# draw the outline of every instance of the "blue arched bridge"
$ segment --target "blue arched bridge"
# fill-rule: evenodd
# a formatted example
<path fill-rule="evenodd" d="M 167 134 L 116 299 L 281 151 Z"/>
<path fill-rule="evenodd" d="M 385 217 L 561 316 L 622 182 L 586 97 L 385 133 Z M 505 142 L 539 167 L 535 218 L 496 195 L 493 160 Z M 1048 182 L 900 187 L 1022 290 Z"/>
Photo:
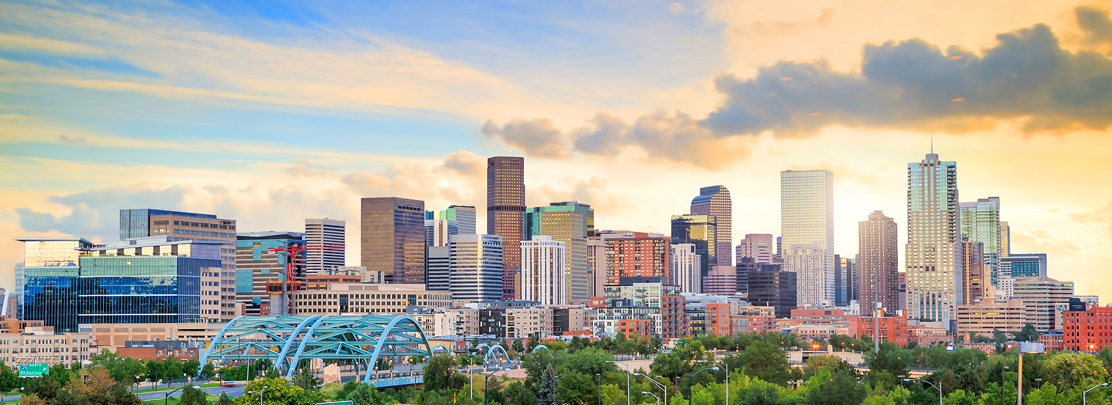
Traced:
<path fill-rule="evenodd" d="M 344 362 L 354 365 L 357 374 L 365 382 L 381 387 L 423 383 L 423 373 L 419 370 L 404 372 L 377 371 L 375 367 L 379 359 L 387 359 L 395 364 L 403 364 L 405 358 L 416 357 L 427 360 L 433 350 L 418 323 L 407 315 L 388 316 L 241 316 L 227 323 L 217 334 L 200 359 L 202 367 L 210 359 L 233 360 L 248 360 L 269 359 L 274 368 L 289 378 L 294 375 L 301 361 L 315 359 Z M 438 345 L 437 349 L 447 349 Z"/>

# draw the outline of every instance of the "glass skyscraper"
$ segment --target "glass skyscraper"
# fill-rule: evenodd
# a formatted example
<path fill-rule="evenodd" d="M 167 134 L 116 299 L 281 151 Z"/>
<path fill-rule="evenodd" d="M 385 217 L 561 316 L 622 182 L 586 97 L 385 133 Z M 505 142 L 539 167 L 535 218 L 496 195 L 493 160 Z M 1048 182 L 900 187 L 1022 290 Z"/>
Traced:
<path fill-rule="evenodd" d="M 691 202 L 690 213 L 694 215 L 709 215 L 714 217 L 717 223 L 715 239 L 716 262 L 710 265 L 727 266 L 733 265 L 733 259 L 730 253 L 732 246 L 732 205 L 730 193 L 726 187 L 719 185 L 700 188 L 700 195 L 695 197 Z"/>
<path fill-rule="evenodd" d="M 386 283 L 411 284 L 425 284 L 425 261 L 426 249 L 425 218 L 424 201 L 393 197 L 361 198 L 360 246 L 361 250 L 361 266 L 365 266 L 369 271 L 382 271 Z"/>
<path fill-rule="evenodd" d="M 593 231 L 594 210 L 588 205 L 573 201 L 552 203 L 548 206 L 529 208 L 526 212 L 526 236 L 530 239 L 535 236 L 549 236 L 555 241 L 563 242 L 565 257 L 563 261 L 565 271 L 562 279 L 565 284 L 565 294 L 566 302 L 572 304 L 586 304 L 591 297 L 591 275 L 587 260 L 587 237 Z"/>
<path fill-rule="evenodd" d="M 517 290 L 516 273 L 520 268 L 520 242 L 525 239 L 525 213 L 526 209 L 524 175 L 524 157 L 488 157 L 487 174 L 487 234 L 501 237 L 503 245 L 502 270 L 502 297 L 509 299 L 521 297 Z"/>
<path fill-rule="evenodd" d="M 305 219 L 305 239 L 308 246 L 320 247 L 324 245 L 345 245 L 346 225 L 345 221 L 324 218 L 322 219 Z M 345 266 L 345 249 L 318 249 L 306 251 L 306 272 L 311 275 L 324 274 L 335 271 L 340 267 Z"/>
<path fill-rule="evenodd" d="M 476 222 L 476 208 L 472 206 L 450 205 L 448 209 L 435 211 L 426 211 L 426 220 L 439 220 L 454 221 L 458 223 L 459 234 L 473 234 L 477 233 Z"/>
<path fill-rule="evenodd" d="M 979 199 L 975 202 L 963 202 L 959 204 L 961 231 L 961 240 L 968 242 L 978 242 L 982 244 L 984 262 L 992 287 L 998 287 L 1000 250 L 1001 246 L 1000 200 L 997 196 Z"/>
<path fill-rule="evenodd" d="M 835 247 L 834 242 L 833 211 L 833 172 L 826 170 L 781 171 L 781 221 L 782 231 L 779 245 L 784 264 L 784 270 L 800 273 L 797 279 L 799 290 L 798 298 L 800 302 L 815 305 L 823 305 L 824 301 L 832 304 L 834 300 L 834 268 L 833 255 Z M 822 255 L 817 259 L 810 257 L 788 258 L 790 254 L 813 255 Z M 818 268 L 802 267 L 798 266 L 819 266 Z"/>
<path fill-rule="evenodd" d="M 671 232 L 673 244 L 695 244 L 695 253 L 701 257 L 700 279 L 705 278 L 716 264 L 718 255 L 717 232 L 718 227 L 716 217 L 709 215 L 699 215 L 690 214 L 686 215 L 675 215 L 671 217 Z"/>
<path fill-rule="evenodd" d="M 494 301 L 502 298 L 503 274 L 502 263 L 503 241 L 497 235 L 483 235 L 469 234 L 450 236 L 450 289 L 453 300 L 470 302 L 487 301 Z"/>
<path fill-rule="evenodd" d="M 962 302 L 962 278 L 960 262 L 960 219 L 958 210 L 957 163 L 940 161 L 937 154 L 930 153 L 920 162 L 908 164 L 908 242 L 905 249 L 907 278 L 907 307 L 910 319 L 941 321 L 947 322 L 956 319 L 955 308 Z"/>

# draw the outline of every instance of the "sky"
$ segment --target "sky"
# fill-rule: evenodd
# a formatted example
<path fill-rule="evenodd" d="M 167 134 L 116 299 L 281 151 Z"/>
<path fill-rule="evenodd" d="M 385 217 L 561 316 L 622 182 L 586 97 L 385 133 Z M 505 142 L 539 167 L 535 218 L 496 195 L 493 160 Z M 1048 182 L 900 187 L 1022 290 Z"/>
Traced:
<path fill-rule="evenodd" d="M 207 213 L 238 220 L 239 231 L 303 231 L 305 217 L 348 220 L 347 244 L 357 247 L 359 197 L 397 196 L 424 200 L 428 210 L 456 204 L 479 206 L 479 229 L 485 229 L 485 157 L 503 155 L 526 156 L 526 204 L 533 206 L 574 199 L 594 206 L 598 228 L 668 232 L 670 215 L 686 213 L 700 187 L 720 184 L 732 191 L 734 244 L 747 233 L 779 233 L 779 171 L 823 168 L 834 172 L 835 252 L 850 257 L 858 252 L 857 223 L 879 209 L 899 224 L 901 251 L 906 240 L 906 166 L 933 150 L 944 160 L 957 162 L 960 201 L 999 196 L 1015 253 L 1048 253 L 1050 277 L 1076 282 L 1076 293 L 1112 298 L 1112 136 L 1112 1 L 939 0 L 934 2 L 873 0 L 521 2 L 143 1 L 11 1 L 0 2 L 0 287 L 13 287 L 13 266 L 24 258 L 18 236 L 75 236 L 97 241 L 116 241 L 120 208 L 161 208 Z M 358 249 L 347 249 L 348 264 L 359 264 Z"/>

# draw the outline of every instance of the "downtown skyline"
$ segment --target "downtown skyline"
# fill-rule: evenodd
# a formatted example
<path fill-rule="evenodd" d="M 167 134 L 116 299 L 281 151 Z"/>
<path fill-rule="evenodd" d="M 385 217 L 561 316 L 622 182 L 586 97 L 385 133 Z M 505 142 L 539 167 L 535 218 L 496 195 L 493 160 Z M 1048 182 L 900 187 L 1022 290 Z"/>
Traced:
<path fill-rule="evenodd" d="M 58 6 L 39 17 L 58 24 L 57 32 L 13 23 L 1 34 L 4 91 L 0 97 L 0 235 L 0 286 L 10 288 L 13 264 L 21 260 L 22 245 L 10 237 L 62 235 L 118 240 L 118 210 L 145 207 L 211 213 L 237 221 L 240 232 L 303 230 L 305 218 L 330 218 L 359 224 L 359 198 L 396 197 L 423 200 L 427 210 L 443 210 L 451 204 L 479 206 L 476 229 L 486 229 L 484 160 L 492 156 L 525 156 L 526 207 L 573 200 L 592 204 L 598 229 L 627 229 L 668 233 L 670 215 L 685 213 L 701 187 L 719 184 L 729 188 L 733 203 L 732 247 L 747 233 L 780 234 L 780 170 L 830 170 L 833 174 L 835 254 L 855 255 L 858 223 L 879 209 L 898 223 L 900 272 L 905 268 L 907 166 L 933 149 L 943 160 L 958 162 L 960 202 L 1000 196 L 1002 220 L 1010 223 L 1012 253 L 1048 253 L 1050 277 L 1077 282 L 1077 293 L 1112 296 L 1112 276 L 1102 270 L 1112 248 L 1112 145 L 1102 120 L 1063 116 L 1076 127 L 1045 125 L 1042 131 L 1023 130 L 1039 112 L 992 115 L 977 123 L 947 121 L 970 115 L 928 116 L 914 123 L 849 118 L 818 122 L 811 128 L 769 127 L 756 133 L 708 138 L 712 117 L 728 99 L 711 80 L 767 78 L 806 86 L 805 77 L 758 70 L 785 59 L 804 64 L 826 57 L 838 72 L 858 72 L 865 45 L 919 38 L 942 49 L 954 44 L 968 49 L 973 60 L 997 45 L 995 35 L 1046 23 L 1069 53 L 1108 44 L 1089 45 L 1073 16 L 1079 3 L 1058 5 L 1021 4 L 973 27 L 942 33 L 916 22 L 908 28 L 847 38 L 838 43 L 771 51 L 766 46 L 797 43 L 802 35 L 771 23 L 798 20 L 809 34 L 846 32 L 851 21 L 868 13 L 855 6 L 784 11 L 754 10 L 748 18 L 727 6 L 660 3 L 603 26 L 601 52 L 617 52 L 622 67 L 659 59 L 636 45 L 619 52 L 609 48 L 639 21 L 652 21 L 678 37 L 703 39 L 686 52 L 676 38 L 661 42 L 660 52 L 714 62 L 700 69 L 664 63 L 592 90 L 594 82 L 622 75 L 596 62 L 572 63 L 572 58 L 529 54 L 530 40 L 558 49 L 551 36 L 493 41 L 519 54 L 524 71 L 552 57 L 558 63 L 525 74 L 494 66 L 503 57 L 492 51 L 471 58 L 449 49 L 454 39 L 425 37 L 401 29 L 355 30 L 348 18 L 320 12 L 308 22 L 296 19 L 313 13 L 278 16 L 223 9 L 150 10 L 153 21 L 191 16 L 187 37 L 204 39 L 205 33 L 242 41 L 243 65 L 230 64 L 229 49 L 210 46 L 191 56 L 212 62 L 175 69 L 119 46 L 118 30 L 144 28 L 135 10 L 107 7 L 93 12 Z M 283 60 L 297 49 L 314 49 L 317 60 L 363 60 L 371 67 L 391 51 L 398 68 L 458 81 L 424 83 L 416 72 L 389 85 L 352 72 L 320 72 L 307 60 L 292 58 L 298 70 L 280 70 L 259 60 Z M 679 130 L 653 138 L 619 129 L 636 121 Z M 560 65 L 590 77 L 559 92 Z M 358 232 L 347 231 L 347 265 L 359 264 Z M 14 3 L 1 6 L 13 20 L 45 6 Z M 350 35 L 379 45 L 341 41 L 329 27 L 348 27 Z M 108 15 L 130 17 L 102 26 L 76 18 L 87 12 L 105 22 Z M 292 89 L 263 91 L 271 80 L 290 80 Z M 764 49 L 751 61 L 732 60 L 735 52 Z M 362 80 L 369 86 L 345 93 L 337 86 Z M 315 32 L 294 42 L 276 31 Z M 916 11 L 900 5 L 884 12 L 907 17 Z M 234 66 L 256 78 L 219 74 Z M 734 38 L 741 27 L 763 41 Z M 78 41 L 63 29 L 97 35 Z M 620 94 L 639 88 L 647 97 Z M 244 27 L 271 27 L 248 35 Z M 519 13 L 534 20 L 543 10 Z M 519 104 L 509 96 L 528 92 Z M 137 48 L 155 46 L 134 38 Z M 358 93 L 383 94 L 380 100 Z M 173 50 L 181 41 L 161 45 Z"/>

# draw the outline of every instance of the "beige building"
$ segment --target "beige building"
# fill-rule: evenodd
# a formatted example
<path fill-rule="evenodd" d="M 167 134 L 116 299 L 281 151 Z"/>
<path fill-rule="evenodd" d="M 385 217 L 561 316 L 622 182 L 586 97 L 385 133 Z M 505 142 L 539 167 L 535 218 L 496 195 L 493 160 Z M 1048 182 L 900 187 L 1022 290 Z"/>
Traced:
<path fill-rule="evenodd" d="M 506 337 L 517 339 L 526 338 L 535 335 L 539 337 L 553 336 L 553 321 L 554 317 L 552 308 L 514 308 L 505 310 L 506 324 Z"/>
<path fill-rule="evenodd" d="M 57 334 L 37 328 L 29 328 L 23 334 L 11 333 L 0 333 L 0 360 L 9 365 L 15 365 L 21 363 L 69 364 L 89 359 L 90 354 L 94 352 L 90 349 L 90 337 L 88 333 L 69 333 Z"/>
<path fill-rule="evenodd" d="M 1027 309 L 1023 301 L 1017 300 L 986 299 L 970 305 L 959 305 L 957 317 L 957 333 L 962 334 L 975 333 L 981 335 L 991 336 L 995 330 L 1006 333 L 1019 331 L 1027 322 Z"/>
<path fill-rule="evenodd" d="M 200 317 L 208 322 L 217 322 L 226 321 L 225 316 L 235 313 L 228 309 L 224 300 L 225 296 L 221 293 L 224 286 L 221 275 L 223 269 L 215 268 L 205 268 L 201 270 L 200 289 L 201 293 L 200 302 Z"/>
<path fill-rule="evenodd" d="M 451 307 L 451 293 L 446 291 L 427 291 L 424 284 L 329 284 L 327 290 L 302 290 L 294 293 L 295 315 L 301 316 L 350 314 L 369 315 L 405 314 L 407 307 L 442 308 Z"/>
<path fill-rule="evenodd" d="M 1060 307 L 1068 307 L 1069 300 L 1073 297 L 1074 287 L 1073 282 L 1067 281 L 1060 281 L 1047 277 L 1019 277 L 1013 279 L 1013 299 L 1021 300 L 1025 303 L 1027 323 L 1033 324 L 1038 331 L 1045 332 L 1056 328 L 1056 324 L 1060 326 Z"/>
<path fill-rule="evenodd" d="M 479 334 L 480 321 L 479 321 L 480 313 L 478 309 L 466 308 L 453 308 L 440 313 L 435 314 L 434 321 L 434 327 L 432 335 L 440 337 L 449 336 L 471 336 Z"/>
<path fill-rule="evenodd" d="M 211 341 L 224 325 L 224 323 L 141 323 L 129 324 L 122 323 L 118 324 L 83 324 L 79 326 L 79 332 L 91 335 L 91 345 L 98 353 L 100 349 L 108 349 L 112 351 L 119 347 L 124 347 L 127 341 L 187 340 L 204 340 Z"/>

